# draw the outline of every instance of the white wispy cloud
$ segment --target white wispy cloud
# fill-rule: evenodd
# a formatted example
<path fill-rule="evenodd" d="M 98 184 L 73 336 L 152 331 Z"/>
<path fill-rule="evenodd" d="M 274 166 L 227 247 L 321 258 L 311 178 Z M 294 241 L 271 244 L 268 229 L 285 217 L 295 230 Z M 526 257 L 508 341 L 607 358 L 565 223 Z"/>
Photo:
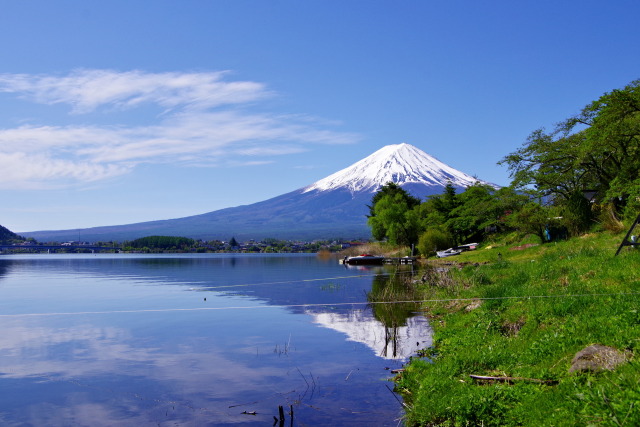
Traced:
<path fill-rule="evenodd" d="M 75 70 L 67 76 L 60 77 L 44 75 L 10 74 L 0 74 L 0 91 L 18 94 L 22 97 L 43 104 L 68 104 L 72 106 L 75 113 L 86 113 L 103 106 L 122 108 L 130 108 L 145 103 L 154 103 L 167 108 L 186 106 L 201 108 L 208 108 L 228 104 L 240 104 L 258 100 L 270 94 L 263 84 L 249 81 L 229 82 L 222 80 L 228 72 L 190 73 L 169 72 L 165 73 L 147 73 L 137 70 L 125 72 L 119 72 L 111 70 Z"/>
<path fill-rule="evenodd" d="M 51 105 L 60 104 L 70 106 L 66 123 L 49 123 L 0 129 L 0 188 L 28 188 L 39 187 L 46 183 L 61 185 L 101 180 L 128 173 L 141 163 L 219 164 L 224 161 L 246 164 L 263 164 L 267 160 L 246 157 L 281 155 L 301 151 L 303 146 L 310 143 L 331 144 L 351 143 L 359 138 L 355 134 L 330 130 L 327 123 L 301 115 L 284 115 L 249 111 L 249 107 L 274 94 L 262 84 L 248 81 L 225 81 L 226 72 L 176 73 L 147 73 L 140 71 L 118 72 L 110 70 L 78 70 L 64 76 L 13 74 L 0 74 L 0 91 L 37 104 Z M 165 110 L 165 114 L 158 115 L 151 124 L 129 125 L 116 122 L 105 125 L 114 111 L 132 110 L 145 105 L 157 106 Z M 99 124 L 73 123 L 79 115 L 101 118 Z"/>
<path fill-rule="evenodd" d="M 87 183 L 102 180 L 129 172 L 130 168 L 125 165 L 111 164 L 102 164 L 93 162 L 71 161 L 49 157 L 45 155 L 29 154 L 23 152 L 7 153 L 0 152 L 0 188 L 23 189 L 41 189 L 45 187 L 50 187 L 73 184 L 77 182 Z"/>

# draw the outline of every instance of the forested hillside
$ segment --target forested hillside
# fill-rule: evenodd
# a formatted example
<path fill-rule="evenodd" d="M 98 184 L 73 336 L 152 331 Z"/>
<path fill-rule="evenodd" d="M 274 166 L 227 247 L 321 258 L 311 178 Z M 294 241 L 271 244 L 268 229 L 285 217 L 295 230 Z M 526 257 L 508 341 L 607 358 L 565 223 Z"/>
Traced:
<path fill-rule="evenodd" d="M 14 241 L 23 241 L 26 240 L 22 237 L 14 233 L 5 227 L 0 225 L 0 244 L 5 244 L 10 243 Z"/>

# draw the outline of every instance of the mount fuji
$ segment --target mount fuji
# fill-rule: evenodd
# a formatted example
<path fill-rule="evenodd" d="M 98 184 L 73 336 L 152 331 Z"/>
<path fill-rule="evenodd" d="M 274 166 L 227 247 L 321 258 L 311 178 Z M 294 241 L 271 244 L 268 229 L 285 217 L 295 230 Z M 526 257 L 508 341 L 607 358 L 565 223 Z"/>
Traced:
<path fill-rule="evenodd" d="M 367 157 L 346 168 L 303 188 L 254 204 L 228 208 L 189 217 L 116 226 L 97 227 L 80 230 L 83 241 L 123 241 L 151 235 L 163 235 L 182 236 L 208 240 L 215 239 L 226 240 L 234 236 L 238 239 L 257 239 L 270 238 L 307 240 L 337 238 L 367 238 L 371 236 L 367 223 L 368 206 L 374 194 L 385 184 L 393 181 L 414 196 L 422 200 L 429 195 L 440 194 L 449 182 L 458 189 L 463 189 L 477 182 L 488 184 L 443 163 L 416 147 L 405 143 L 385 146 Z M 78 239 L 78 229 L 71 230 L 26 232 L 21 235 L 43 241 L 62 241 Z"/>

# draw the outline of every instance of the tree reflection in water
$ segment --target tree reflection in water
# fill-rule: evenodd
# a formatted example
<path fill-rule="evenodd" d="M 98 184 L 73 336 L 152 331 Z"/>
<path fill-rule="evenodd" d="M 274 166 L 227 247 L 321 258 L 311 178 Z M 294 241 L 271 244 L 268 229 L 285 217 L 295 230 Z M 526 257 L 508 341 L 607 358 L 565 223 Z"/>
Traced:
<path fill-rule="evenodd" d="M 381 356 L 385 357 L 389 356 L 394 357 L 398 356 L 399 328 L 407 325 L 407 319 L 416 315 L 420 310 L 419 295 L 414 282 L 413 266 L 398 266 L 397 270 L 391 275 L 378 275 L 374 277 L 371 289 L 366 295 L 375 318 L 385 326 L 385 348 Z"/>

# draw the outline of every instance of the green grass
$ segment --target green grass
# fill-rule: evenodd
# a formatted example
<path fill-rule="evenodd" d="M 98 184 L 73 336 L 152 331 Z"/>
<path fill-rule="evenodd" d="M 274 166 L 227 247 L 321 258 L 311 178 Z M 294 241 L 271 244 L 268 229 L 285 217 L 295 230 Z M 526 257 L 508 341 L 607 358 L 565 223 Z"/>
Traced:
<path fill-rule="evenodd" d="M 465 266 L 451 270 L 454 286 L 426 285 L 422 290 L 425 299 L 448 299 L 425 307 L 435 330 L 434 347 L 428 351 L 429 359 L 413 359 L 395 385 L 408 403 L 407 425 L 496 425 L 558 426 L 571 425 L 640 425 L 640 366 L 632 357 L 640 349 L 640 295 L 629 294 L 640 291 L 640 250 L 625 250 L 617 257 L 613 256 L 623 236 L 603 233 L 559 243 L 545 244 L 514 251 L 509 248 L 520 244 L 496 244 L 490 249 L 480 249 L 460 255 L 455 260 Z M 590 344 L 602 344 L 627 352 L 631 361 L 615 370 L 594 374 L 569 374 L 568 370 L 574 354 Z M 483 384 L 470 378 L 469 374 L 531 378 L 557 381 L 557 385 L 526 382 Z M 482 301 L 476 309 L 470 304 L 473 297 Z"/>

